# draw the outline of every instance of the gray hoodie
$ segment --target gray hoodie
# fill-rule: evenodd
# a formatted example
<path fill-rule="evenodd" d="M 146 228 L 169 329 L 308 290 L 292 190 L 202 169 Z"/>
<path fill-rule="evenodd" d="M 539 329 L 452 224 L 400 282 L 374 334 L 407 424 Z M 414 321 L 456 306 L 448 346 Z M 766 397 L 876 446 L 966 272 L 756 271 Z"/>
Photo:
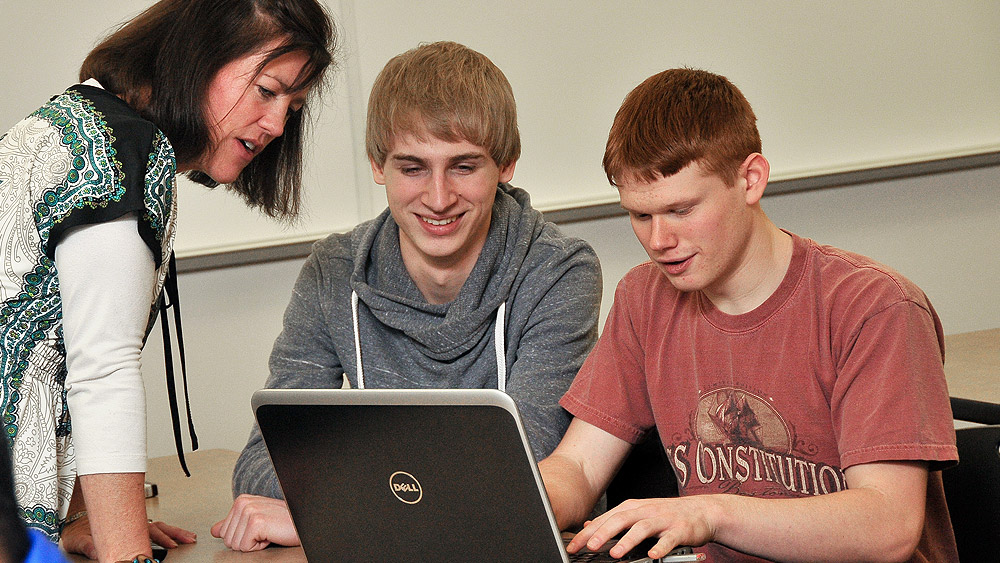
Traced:
<path fill-rule="evenodd" d="M 476 264 L 454 302 L 441 305 L 428 304 L 410 277 L 401 259 L 398 228 L 388 211 L 346 233 L 333 235 L 316 243 L 300 274 L 284 317 L 284 328 L 275 343 L 270 360 L 269 388 L 340 388 L 346 377 L 351 387 L 380 388 L 501 388 L 517 402 L 536 458 L 541 459 L 555 449 L 571 419 L 558 403 L 596 340 L 602 281 L 598 258 L 586 241 L 565 236 L 532 208 L 526 191 L 502 183 L 498 188 L 489 234 Z M 246 493 L 281 498 L 281 493 L 258 429 L 254 428 L 233 472 L 234 494 Z M 361 357 L 363 380 L 359 382 L 358 357 Z M 496 339 L 498 319 L 502 328 Z"/>

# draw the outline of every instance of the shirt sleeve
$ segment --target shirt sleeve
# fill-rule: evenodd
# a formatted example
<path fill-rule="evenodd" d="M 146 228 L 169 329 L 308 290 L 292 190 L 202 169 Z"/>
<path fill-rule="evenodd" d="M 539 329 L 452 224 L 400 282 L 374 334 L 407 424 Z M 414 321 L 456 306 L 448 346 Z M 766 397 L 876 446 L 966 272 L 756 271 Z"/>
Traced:
<path fill-rule="evenodd" d="M 151 252 L 138 233 L 136 215 L 129 214 L 116 220 L 78 227 L 67 232 L 56 248 L 55 257 L 63 309 L 63 326 L 67 360 L 66 388 L 78 474 L 144 472 L 146 464 L 146 442 L 145 395 L 140 368 L 140 356 L 155 285 L 155 266 Z"/>
<path fill-rule="evenodd" d="M 562 264 L 545 266 L 553 270 L 538 272 L 543 276 L 551 276 L 555 281 L 533 308 L 520 338 L 513 363 L 508 374 L 506 391 L 516 402 L 523 419 L 526 433 L 536 458 L 540 460 L 549 455 L 559 443 L 569 424 L 571 416 L 559 405 L 559 398 L 566 392 L 597 339 L 602 287 L 601 271 L 596 255 L 589 246 L 582 246 Z"/>
<path fill-rule="evenodd" d="M 636 273 L 630 272 L 617 286 L 613 302 L 601 336 L 560 403 L 574 416 L 632 444 L 640 442 L 647 431 L 655 425 L 646 380 L 646 366 L 645 343 L 642 336 L 645 331 L 645 319 L 634 311 L 651 311 L 651 302 L 632 303 L 632 293 L 638 293 L 640 298 L 648 298 L 652 292 L 630 291 Z"/>
<path fill-rule="evenodd" d="M 283 328 L 274 345 L 269 362 L 270 373 L 265 388 L 340 388 L 343 384 L 343 368 L 330 337 L 324 313 L 331 304 L 323 289 L 321 261 L 315 252 L 305 263 L 294 287 L 292 296 L 283 318 Z M 247 443 L 235 465 L 232 484 L 234 497 L 240 494 L 250 494 L 275 498 L 284 498 L 259 428 L 255 422 Z"/>
<path fill-rule="evenodd" d="M 943 348 L 937 334 L 935 320 L 928 309 L 912 301 L 904 300 L 891 305 L 866 320 L 838 360 L 838 376 L 830 401 L 833 426 L 840 446 L 842 467 L 885 460 L 921 460 L 930 462 L 932 469 L 943 469 L 957 460 L 954 429 L 943 366 Z"/>

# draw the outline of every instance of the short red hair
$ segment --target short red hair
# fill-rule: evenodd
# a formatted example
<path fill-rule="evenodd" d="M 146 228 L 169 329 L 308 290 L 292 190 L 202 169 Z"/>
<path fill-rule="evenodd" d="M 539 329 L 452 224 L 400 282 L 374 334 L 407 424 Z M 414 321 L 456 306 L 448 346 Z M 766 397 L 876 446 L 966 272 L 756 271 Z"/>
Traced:
<path fill-rule="evenodd" d="M 725 77 L 702 70 L 679 68 L 662 72 L 648 78 L 628 94 L 617 114 L 610 131 L 603 162 L 604 169 L 612 185 L 618 186 L 624 178 L 651 182 L 659 176 L 672 176 L 692 162 L 699 161 L 707 171 L 717 175 L 730 184 L 734 183 L 740 166 L 750 154 L 761 152 L 761 143 L 754 112 L 743 94 Z"/>

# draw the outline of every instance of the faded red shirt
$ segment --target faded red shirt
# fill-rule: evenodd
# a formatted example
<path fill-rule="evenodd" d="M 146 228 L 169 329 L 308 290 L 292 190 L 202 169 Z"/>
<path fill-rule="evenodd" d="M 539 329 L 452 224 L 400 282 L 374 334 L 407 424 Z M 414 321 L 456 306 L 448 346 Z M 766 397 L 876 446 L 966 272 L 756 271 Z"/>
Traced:
<path fill-rule="evenodd" d="M 602 335 L 561 403 L 573 415 L 633 444 L 655 425 L 684 495 L 728 493 L 759 497 L 784 498 L 824 494 L 846 489 L 843 470 L 853 465 L 886 460 L 927 460 L 932 467 L 924 534 L 914 561 L 958 560 L 938 469 L 957 461 L 954 430 L 943 368 L 943 334 L 939 319 L 923 292 L 900 274 L 865 257 L 794 236 L 793 260 L 780 286 L 769 299 L 750 313 L 734 316 L 721 313 L 700 292 L 679 293 L 651 262 L 635 267 L 620 283 Z M 760 560 L 711 543 L 705 549 L 712 560 Z"/>

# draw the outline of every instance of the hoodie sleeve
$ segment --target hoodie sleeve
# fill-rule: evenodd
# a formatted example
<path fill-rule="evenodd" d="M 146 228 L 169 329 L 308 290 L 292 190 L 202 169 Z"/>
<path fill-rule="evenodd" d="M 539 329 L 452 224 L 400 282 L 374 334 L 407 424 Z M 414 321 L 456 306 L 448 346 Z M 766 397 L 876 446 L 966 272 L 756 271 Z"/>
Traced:
<path fill-rule="evenodd" d="M 523 418 L 527 435 L 537 460 L 541 460 L 552 452 L 566 431 L 571 417 L 558 403 L 596 342 L 602 292 L 602 276 L 598 258 L 591 247 L 578 239 L 562 238 L 563 244 L 570 250 L 552 254 L 539 265 L 533 268 L 522 284 L 515 305 L 528 318 L 515 324 L 522 329 L 508 376 L 507 391 L 516 402 Z M 521 299 L 524 294 L 538 295 L 533 299 Z"/>
<path fill-rule="evenodd" d="M 340 388 L 343 383 L 343 369 L 331 339 L 327 314 L 332 302 L 326 288 L 331 285 L 325 281 L 322 255 L 315 250 L 306 261 L 293 289 L 293 294 L 284 314 L 282 331 L 276 340 L 269 361 L 270 373 L 265 388 Z M 247 444 L 235 465 L 232 484 L 234 496 L 249 494 L 278 498 L 283 498 L 276 476 L 259 429 L 255 422 Z"/>

